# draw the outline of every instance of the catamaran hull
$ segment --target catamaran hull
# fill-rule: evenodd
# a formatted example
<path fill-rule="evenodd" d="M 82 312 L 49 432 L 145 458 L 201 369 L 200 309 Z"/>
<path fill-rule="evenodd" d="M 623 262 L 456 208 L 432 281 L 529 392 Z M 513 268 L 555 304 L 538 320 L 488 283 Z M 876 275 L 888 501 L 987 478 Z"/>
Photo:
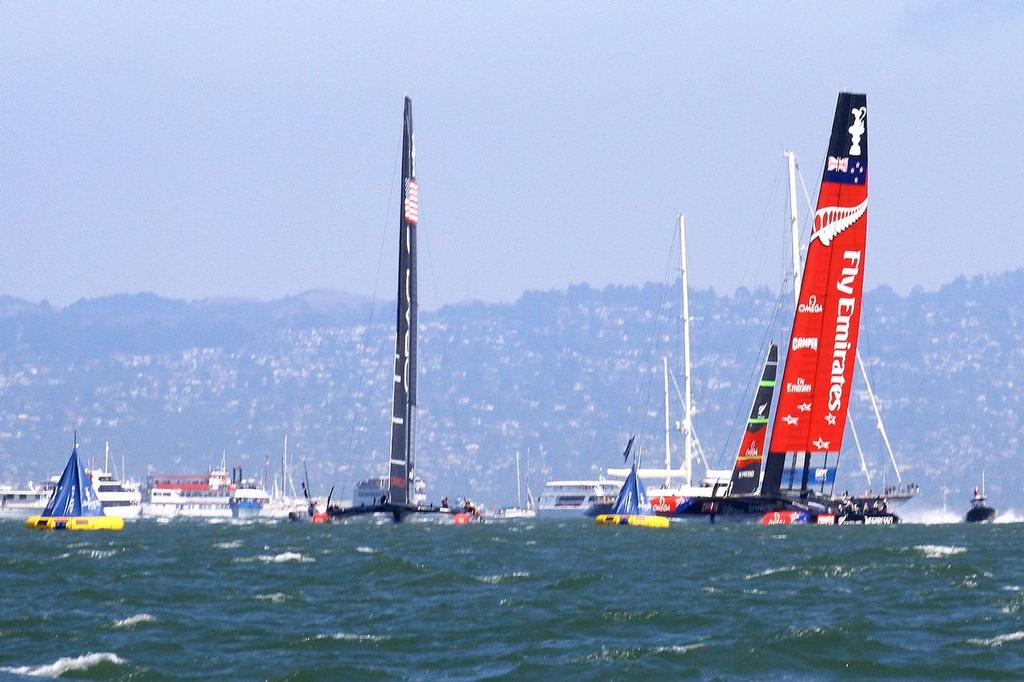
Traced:
<path fill-rule="evenodd" d="M 899 517 L 891 512 L 880 510 L 872 510 L 865 512 L 850 511 L 832 500 L 820 501 L 798 500 L 780 496 L 738 496 L 714 498 L 688 498 L 677 505 L 673 517 L 693 521 L 755 523 L 763 525 L 797 525 L 804 524 L 827 525 L 890 525 L 899 523 Z"/>

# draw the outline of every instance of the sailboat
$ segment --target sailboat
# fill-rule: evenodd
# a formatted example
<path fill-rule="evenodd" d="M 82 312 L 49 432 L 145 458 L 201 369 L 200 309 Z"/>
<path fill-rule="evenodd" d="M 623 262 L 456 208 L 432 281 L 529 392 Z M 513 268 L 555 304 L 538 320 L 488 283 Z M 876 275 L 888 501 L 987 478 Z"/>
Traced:
<path fill-rule="evenodd" d="M 66 466 L 42 514 L 30 516 L 26 521 L 26 526 L 31 529 L 42 530 L 123 530 L 125 522 L 122 517 L 106 515 L 98 495 L 85 471 L 78 454 L 76 441 Z"/>
<path fill-rule="evenodd" d="M 609 512 L 597 515 L 595 520 L 598 525 L 623 525 L 662 528 L 669 527 L 669 518 L 656 515 L 643 483 L 638 473 L 640 457 L 634 452 L 631 468 Z M 628 458 L 635 440 L 635 435 L 629 439 L 623 457 Z"/>
<path fill-rule="evenodd" d="M 669 370 L 668 359 L 663 357 L 664 395 L 664 466 L 659 469 L 640 468 L 639 477 L 646 481 L 658 481 L 650 488 L 649 495 L 655 511 L 660 514 L 673 515 L 680 504 L 686 505 L 693 499 L 718 495 L 727 489 L 730 474 L 729 470 L 715 470 L 709 466 L 694 427 L 694 409 L 692 395 L 691 338 L 686 245 L 685 216 L 677 214 L 680 255 L 680 283 L 683 348 L 683 391 L 676 385 L 684 412 L 678 428 L 683 432 L 683 454 L 680 468 L 673 468 L 671 453 L 671 427 L 669 381 L 675 382 L 675 377 Z M 596 502 L 591 508 L 591 514 L 603 513 L 611 506 L 611 500 Z M 609 476 L 616 479 L 629 475 L 630 469 L 611 468 L 607 472 Z M 704 466 L 704 476 L 694 479 L 694 462 L 698 458 Z"/>
<path fill-rule="evenodd" d="M 283 451 L 281 462 L 281 475 L 279 480 L 275 475 L 268 503 L 264 505 L 260 513 L 261 517 L 286 519 L 290 517 L 293 513 L 300 517 L 304 516 L 307 508 L 306 502 L 301 498 L 297 494 L 288 458 L 288 435 L 285 433 Z"/>
<path fill-rule="evenodd" d="M 399 217 L 399 254 L 396 322 L 388 487 L 375 504 L 346 507 L 328 506 L 327 513 L 332 519 L 371 513 L 387 513 L 397 522 L 414 513 L 439 513 L 440 508 L 417 503 L 415 499 L 415 439 L 417 352 L 417 263 L 416 236 L 418 221 L 418 189 L 415 164 L 416 158 L 411 99 L 406 96 L 404 106 L 402 177 Z"/>
<path fill-rule="evenodd" d="M 515 455 L 516 469 L 516 481 L 517 503 L 516 507 L 500 509 L 496 515 L 499 518 L 511 519 L 518 518 L 534 518 L 537 514 L 535 502 L 527 480 L 526 490 L 527 498 L 525 507 L 523 506 L 521 478 L 520 473 L 520 454 L 517 448 Z M 529 479 L 529 460 L 528 458 L 527 475 L 527 479 Z"/>
<path fill-rule="evenodd" d="M 742 457 L 746 468 L 765 467 L 758 493 L 746 494 L 735 472 L 729 495 L 694 501 L 681 512 L 759 521 L 764 524 L 815 523 L 898 523 L 899 517 L 889 512 L 882 498 L 869 501 L 833 496 L 832 492 L 846 421 L 857 350 L 865 257 L 868 195 L 866 95 L 839 93 L 815 214 L 787 349 L 787 355 L 776 404 L 767 454 L 753 452 Z"/>

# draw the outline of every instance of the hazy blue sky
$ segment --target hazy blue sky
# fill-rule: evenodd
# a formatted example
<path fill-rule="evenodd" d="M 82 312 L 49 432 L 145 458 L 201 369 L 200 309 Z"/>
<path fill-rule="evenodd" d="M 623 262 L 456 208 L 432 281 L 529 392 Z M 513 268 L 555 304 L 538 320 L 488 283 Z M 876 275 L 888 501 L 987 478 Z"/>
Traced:
<path fill-rule="evenodd" d="M 1024 14 L 1019 5 L 966 3 L 406 3 L 203 3 L 4 3 L 0 12 L 0 292 L 63 304 L 81 297 L 146 290 L 177 297 L 239 296 L 276 297 L 317 287 L 393 296 L 396 229 L 394 165 L 400 141 L 403 94 L 414 98 L 420 192 L 423 304 L 428 307 L 469 297 L 511 301 L 526 289 L 662 280 L 678 208 L 688 215 L 692 282 L 721 291 L 763 283 L 777 285 L 783 264 L 783 147 L 793 147 L 814 192 L 839 89 L 868 92 L 871 159 L 868 286 L 934 287 L 962 273 L 994 272 L 1024 265 L 1021 119 L 1024 106 Z"/>

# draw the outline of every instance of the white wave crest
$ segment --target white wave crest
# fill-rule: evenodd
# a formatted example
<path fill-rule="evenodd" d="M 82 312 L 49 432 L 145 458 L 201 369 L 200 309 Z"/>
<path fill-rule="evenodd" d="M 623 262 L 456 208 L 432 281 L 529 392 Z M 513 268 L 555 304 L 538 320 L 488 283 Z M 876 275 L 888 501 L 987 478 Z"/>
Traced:
<path fill-rule="evenodd" d="M 389 637 L 381 635 L 360 634 L 356 633 L 337 632 L 335 633 L 319 633 L 312 637 L 306 637 L 303 641 L 320 640 L 353 641 L 365 642 L 366 641 L 375 642 L 388 640 Z"/>
<path fill-rule="evenodd" d="M 0 671 L 22 675 L 42 677 L 58 677 L 67 672 L 87 670 L 103 663 L 111 663 L 117 665 L 122 664 L 126 661 L 113 653 L 106 652 L 94 653 L 90 652 L 81 656 L 73 657 L 61 657 L 52 663 L 40 666 L 0 667 Z"/>
<path fill-rule="evenodd" d="M 263 601 L 269 601 L 273 603 L 281 603 L 290 599 L 290 596 L 284 593 L 278 592 L 265 594 L 256 594 L 255 599 Z"/>
<path fill-rule="evenodd" d="M 1009 642 L 1024 640 L 1024 631 L 1017 631 L 1011 633 L 1000 635 L 987 639 L 967 639 L 968 643 L 982 646 L 997 647 Z"/>
<path fill-rule="evenodd" d="M 150 614 L 146 613 L 139 613 L 114 622 L 111 627 L 118 628 L 125 628 L 132 627 L 138 624 L 144 623 L 155 622 L 156 618 Z"/>
<path fill-rule="evenodd" d="M 764 570 L 743 576 L 745 580 L 750 580 L 758 578 L 770 576 L 779 573 L 796 571 L 796 566 L 782 566 L 784 567 L 770 568 Z"/>
<path fill-rule="evenodd" d="M 279 563 L 291 561 L 306 562 L 312 562 L 316 560 L 312 557 L 308 557 L 298 552 L 283 552 L 275 555 L 261 555 L 257 557 L 258 560 L 270 563 Z"/>
<path fill-rule="evenodd" d="M 1009 509 L 1001 514 L 997 515 L 993 522 L 998 524 L 1011 523 L 1018 523 L 1024 521 L 1024 518 L 1018 514 L 1013 509 Z"/>
<path fill-rule="evenodd" d="M 952 511 L 937 509 L 913 509 L 899 512 L 903 523 L 931 525 L 960 523 L 963 519 L 963 515 Z"/>
<path fill-rule="evenodd" d="M 242 546 L 242 541 L 239 539 L 226 542 L 215 543 L 214 547 L 222 549 L 231 549 L 238 548 Z"/>
<path fill-rule="evenodd" d="M 927 545 L 915 545 L 913 549 L 922 552 L 926 558 L 942 558 L 962 554 L 967 551 L 965 547 L 959 546 L 950 546 L 925 544 Z"/>
<path fill-rule="evenodd" d="M 355 552 L 365 554 L 374 554 L 377 552 L 374 549 L 366 546 L 357 546 Z"/>
<path fill-rule="evenodd" d="M 510 573 L 486 576 L 475 576 L 475 579 L 481 582 L 492 584 L 498 584 L 515 580 L 529 577 L 531 573 L 523 571 L 515 571 Z"/>

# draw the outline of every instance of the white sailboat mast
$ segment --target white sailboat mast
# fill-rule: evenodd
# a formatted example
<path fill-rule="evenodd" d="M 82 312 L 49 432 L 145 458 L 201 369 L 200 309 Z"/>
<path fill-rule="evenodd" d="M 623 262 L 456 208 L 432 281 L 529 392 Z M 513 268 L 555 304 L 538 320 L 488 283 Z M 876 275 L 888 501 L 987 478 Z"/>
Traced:
<path fill-rule="evenodd" d="M 792 245 L 792 258 L 794 282 L 794 296 L 795 306 L 799 306 L 799 299 L 801 284 L 801 263 L 798 213 L 796 187 L 796 164 L 794 151 L 784 151 L 787 160 L 789 185 L 789 198 L 790 218 Z"/>
<path fill-rule="evenodd" d="M 861 371 L 872 407 L 876 418 L 876 425 L 885 447 L 899 483 L 902 483 L 902 477 L 882 419 L 877 399 L 873 391 L 866 369 L 864 362 L 858 349 L 856 353 L 857 363 Z"/>
<path fill-rule="evenodd" d="M 665 455 L 665 476 L 664 485 L 667 489 L 671 484 L 671 443 L 670 438 L 671 428 L 670 424 L 669 385 L 668 357 L 663 357 L 664 391 L 664 433 Z"/>
<path fill-rule="evenodd" d="M 686 485 L 692 486 L 693 434 L 690 345 L 690 322 L 691 318 L 689 308 L 687 265 L 686 256 L 685 223 L 683 214 L 678 214 L 679 234 L 682 308 L 683 342 L 685 415 L 683 420 L 684 436 L 684 473 Z"/>
<path fill-rule="evenodd" d="M 516 472 L 517 494 L 517 508 L 522 508 L 521 482 L 520 484 L 521 477 L 520 470 L 520 454 L 517 448 L 515 452 Z"/>

